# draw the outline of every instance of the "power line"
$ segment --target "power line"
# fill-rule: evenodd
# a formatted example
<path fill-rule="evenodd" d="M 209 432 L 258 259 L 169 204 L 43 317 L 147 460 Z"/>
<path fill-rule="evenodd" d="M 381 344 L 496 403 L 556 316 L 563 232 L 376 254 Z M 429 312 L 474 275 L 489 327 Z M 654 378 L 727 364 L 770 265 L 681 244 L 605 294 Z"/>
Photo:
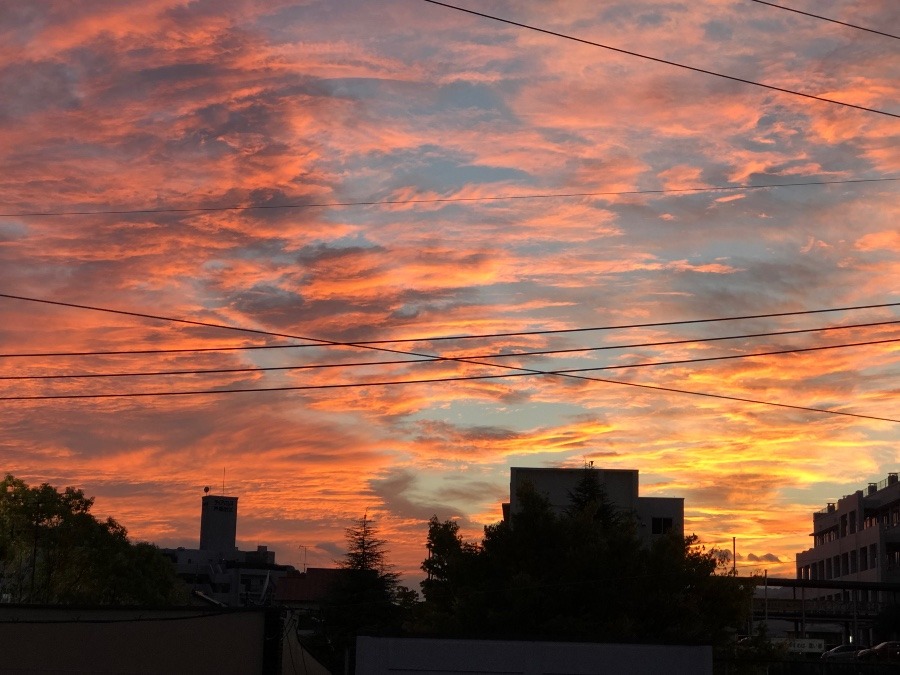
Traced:
<path fill-rule="evenodd" d="M 899 181 L 900 177 L 869 178 L 826 181 L 814 181 L 736 186 L 720 186 L 620 191 L 606 191 L 487 196 L 481 197 L 458 197 L 332 202 L 252 205 L 233 205 L 217 207 L 177 207 L 107 210 L 66 210 L 31 212 L 16 212 L 0 213 L 0 217 L 39 217 L 105 215 L 126 215 L 264 210 L 323 208 L 468 202 L 589 197 L 666 194 L 751 190 L 790 187 L 869 183 Z"/>
<path fill-rule="evenodd" d="M 784 6 L 762 0 L 751 0 L 754 2 L 776 8 L 814 18 L 851 28 L 867 32 L 876 34 L 895 39 L 900 39 L 900 36 L 895 35 L 880 31 L 852 24 L 815 14 Z"/>
<path fill-rule="evenodd" d="M 73 379 L 138 377 L 217 374 L 325 369 L 430 363 L 461 359 L 474 360 L 567 354 L 648 347 L 669 346 L 750 338 L 779 336 L 899 324 L 900 320 L 881 322 L 772 332 L 653 342 L 520 352 L 446 356 L 442 354 L 427 358 L 402 360 L 311 364 L 284 366 L 202 369 L 131 372 L 0 376 L 0 381 Z M 577 370 L 601 370 L 695 362 L 728 358 L 740 358 L 869 345 L 900 341 L 892 339 L 805 348 L 798 348 L 769 352 L 646 364 L 622 365 L 581 369 Z"/>
<path fill-rule="evenodd" d="M 347 343 L 362 346 L 384 344 L 397 344 L 415 342 L 457 341 L 461 340 L 550 335 L 630 329 L 667 327 L 741 320 L 795 316 L 900 306 L 900 302 L 833 308 L 752 315 L 742 315 L 701 319 L 654 322 L 560 329 L 461 335 L 437 336 L 416 338 L 388 339 Z M 718 338 L 705 338 L 683 341 L 652 343 L 642 343 L 628 346 L 660 346 L 685 342 L 711 341 Z M 847 328 L 867 327 L 897 323 L 896 320 L 863 324 L 848 324 Z M 788 334 L 795 331 L 777 331 L 779 332 L 751 334 L 735 337 L 762 337 Z M 796 332 L 803 332 L 823 330 L 839 330 L 845 326 L 834 326 L 814 329 L 802 329 Z"/>
<path fill-rule="evenodd" d="M 113 350 L 66 352 L 50 352 L 14 353 L 0 354 L 0 358 L 74 357 L 87 356 L 132 355 L 167 354 L 242 351 L 276 349 L 292 349 L 322 346 L 317 344 L 279 344 L 275 345 L 259 345 L 195 348 L 148 349 L 134 350 Z"/>
<path fill-rule="evenodd" d="M 704 74 L 805 98 L 896 118 L 900 118 L 898 114 L 814 95 L 725 74 L 627 50 L 584 39 L 488 14 L 464 8 L 435 0 L 424 0 L 424 2 L 522 28 L 591 46 L 597 47 Z"/>
<path fill-rule="evenodd" d="M 303 370 L 373 366 L 415 364 L 462 360 L 467 363 L 475 363 L 471 359 L 485 359 L 509 356 L 527 356 L 531 353 L 523 354 L 495 354 L 460 357 L 438 356 L 431 358 L 397 361 L 384 361 L 338 364 L 314 364 L 291 366 L 254 367 L 222 369 L 118 373 L 76 374 L 24 376 L 0 376 L 0 380 L 15 380 L 82 379 L 91 378 L 221 374 Z M 887 339 L 800 348 L 795 348 L 754 353 L 653 362 L 622 364 L 559 370 L 555 370 L 552 374 L 562 375 L 571 373 L 626 369 L 654 366 L 676 365 L 808 352 L 900 342 L 900 337 Z M 499 364 L 481 363 L 479 365 L 499 368 Z M 551 352 L 536 352 L 536 354 L 555 353 Z M 366 383 L 355 383 L 365 387 Z"/>
<path fill-rule="evenodd" d="M 491 365 L 525 371 L 498 375 L 487 375 L 429 378 L 413 380 L 376 381 L 364 383 L 346 383 L 311 385 L 303 385 L 257 388 L 237 388 L 184 391 L 134 392 L 98 394 L 73 394 L 18 396 L 0 396 L 0 401 L 27 401 L 81 399 L 100 399 L 227 394 L 318 390 L 400 385 L 440 383 L 495 379 L 541 375 L 559 375 L 581 380 L 628 386 L 650 390 L 692 395 L 724 400 L 757 404 L 809 412 L 813 412 L 886 422 L 900 423 L 900 419 L 887 418 L 827 409 L 794 405 L 740 397 L 623 381 L 592 377 L 557 371 L 543 371 L 472 362 L 476 365 Z"/>
<path fill-rule="evenodd" d="M 423 342 L 529 336 L 598 331 L 664 327 L 741 320 L 795 316 L 884 308 L 900 306 L 900 302 L 826 308 L 748 315 L 736 315 L 716 318 L 653 322 L 577 328 L 462 335 L 438 336 L 347 342 L 335 341 L 250 328 L 157 315 L 4 293 L 0 293 L 1 298 L 156 320 L 256 334 L 265 336 L 304 340 L 314 344 L 207 348 L 193 349 L 121 350 L 109 351 L 0 354 L 1 358 L 113 355 L 164 353 L 182 353 L 186 351 L 218 351 L 248 349 L 272 349 L 328 346 L 377 349 L 377 345 Z M 386 349 L 378 350 L 407 355 L 423 356 L 425 355 Z M 860 327 L 880 324 L 858 324 L 849 327 Z M 648 344 L 635 346 L 657 346 Z"/>
<path fill-rule="evenodd" d="M 476 334 L 453 336 L 443 336 L 355 342 L 351 343 L 335 343 L 335 345 L 361 347 L 379 344 L 394 344 L 414 342 L 432 342 L 444 340 L 462 340 L 517 336 L 536 336 L 642 327 L 653 327 L 696 323 L 719 322 L 751 318 L 768 318 L 788 315 L 820 313 L 889 306 L 900 303 L 892 303 L 885 305 L 873 305 L 862 307 L 813 310 L 798 312 L 673 322 L 662 322 L 624 326 L 614 326 L 515 332 L 510 333 Z M 803 333 L 841 330 L 892 325 L 900 321 L 882 321 L 813 328 L 678 340 L 634 343 L 608 346 L 494 354 L 483 357 L 500 358 L 507 356 L 524 356 L 585 351 L 663 346 L 746 338 L 771 337 Z M 332 345 L 304 344 L 235 346 L 229 347 L 88 351 L 66 352 L 0 353 L 0 358 L 77 357 L 86 356 L 172 354 L 275 349 L 299 349 Z M 472 355 L 465 358 L 477 358 Z"/>
<path fill-rule="evenodd" d="M 119 310 L 115 310 L 55 301 L 0 294 L 4 297 L 83 309 L 196 325 L 202 325 L 227 329 L 316 341 L 337 346 L 356 346 L 367 349 L 410 356 L 417 356 L 431 359 L 440 357 L 431 354 L 403 351 L 376 346 L 336 342 L 243 328 L 159 316 Z M 79 394 L 36 396 L 0 397 L 0 401 L 104 398 L 114 398 L 256 392 L 343 388 L 349 388 L 360 384 L 331 384 L 249 389 L 224 389 L 200 391 L 170 392 L 134 392 L 115 394 Z M 724 400 L 729 400 L 866 419 L 900 423 L 899 420 L 838 411 L 784 404 L 724 395 L 591 377 L 568 373 L 561 376 L 582 380 L 601 382 L 652 390 L 695 395 Z M 495 364 L 489 364 L 463 358 L 445 358 L 444 360 L 518 371 L 513 374 L 448 378 L 431 378 L 424 380 L 365 383 L 365 386 L 385 386 L 389 385 L 489 379 L 530 375 L 557 375 L 556 371 L 547 371 Z"/>

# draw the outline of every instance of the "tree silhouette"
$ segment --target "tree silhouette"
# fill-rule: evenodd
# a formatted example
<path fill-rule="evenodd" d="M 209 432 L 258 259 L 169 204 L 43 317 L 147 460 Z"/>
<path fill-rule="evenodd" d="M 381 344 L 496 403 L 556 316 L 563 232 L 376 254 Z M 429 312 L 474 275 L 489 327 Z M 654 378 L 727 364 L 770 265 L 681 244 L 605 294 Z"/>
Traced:
<path fill-rule="evenodd" d="M 530 483 L 521 485 L 517 494 L 520 508 L 505 521 L 486 527 L 480 545 L 462 541 L 456 523 L 431 518 L 428 533 L 429 556 L 421 567 L 430 577 L 421 583 L 425 600 L 419 613 L 421 631 L 462 637 L 699 644 L 719 644 L 727 640 L 734 628 L 743 624 L 753 586 L 724 574 L 716 552 L 703 550 L 695 537 L 682 538 L 674 533 L 660 537 L 649 547 L 639 539 L 632 514 L 616 510 L 605 497 L 592 470 L 587 471 L 570 495 L 571 505 L 560 515 Z"/>
<path fill-rule="evenodd" d="M 344 530 L 348 548 L 344 560 L 340 562 L 340 568 L 361 572 L 373 572 L 380 581 L 388 595 L 392 595 L 396 589 L 399 576 L 386 561 L 387 545 L 386 540 L 379 538 L 372 520 L 365 513 L 362 518 L 355 521 L 353 525 Z"/>
<path fill-rule="evenodd" d="M 352 670 L 355 659 L 355 638 L 360 634 L 381 635 L 399 631 L 402 620 L 402 605 L 410 604 L 409 590 L 399 586 L 399 575 L 387 561 L 387 541 L 379 537 L 373 521 L 365 514 L 345 530 L 347 552 L 338 565 L 344 572 L 332 585 L 322 607 L 322 621 L 320 630 L 307 643 L 320 659 L 334 670 L 347 666 Z"/>
<path fill-rule="evenodd" d="M 61 493 L 47 483 L 34 488 L 9 474 L 0 483 L 0 585 L 6 601 L 23 603 L 64 604 L 170 605 L 185 603 L 187 596 L 184 587 L 177 579 L 171 566 L 155 547 L 146 543 L 131 544 L 126 529 L 112 518 L 100 522 L 89 512 L 94 502 L 81 491 L 68 487 Z"/>
<path fill-rule="evenodd" d="M 628 522 L 628 514 L 621 513 L 608 498 L 599 477 L 598 472 L 591 467 L 587 466 L 582 470 L 579 480 L 574 489 L 568 492 L 569 504 L 565 512 L 570 519 L 585 519 L 590 522 L 594 522 L 607 529 L 621 527 L 634 524 Z"/>

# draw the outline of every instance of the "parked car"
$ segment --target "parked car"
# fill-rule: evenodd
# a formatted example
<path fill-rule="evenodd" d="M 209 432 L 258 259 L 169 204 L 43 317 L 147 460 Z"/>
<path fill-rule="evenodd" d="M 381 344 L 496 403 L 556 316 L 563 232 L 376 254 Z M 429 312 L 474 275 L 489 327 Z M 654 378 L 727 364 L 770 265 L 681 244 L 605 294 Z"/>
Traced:
<path fill-rule="evenodd" d="M 824 660 L 833 661 L 851 661 L 856 659 L 858 652 L 870 648 L 866 645 L 848 644 L 843 644 L 823 653 L 820 657 Z"/>
<path fill-rule="evenodd" d="M 900 641 L 885 641 L 871 648 L 860 651 L 857 655 L 857 659 L 861 661 L 894 662 L 900 662 Z"/>

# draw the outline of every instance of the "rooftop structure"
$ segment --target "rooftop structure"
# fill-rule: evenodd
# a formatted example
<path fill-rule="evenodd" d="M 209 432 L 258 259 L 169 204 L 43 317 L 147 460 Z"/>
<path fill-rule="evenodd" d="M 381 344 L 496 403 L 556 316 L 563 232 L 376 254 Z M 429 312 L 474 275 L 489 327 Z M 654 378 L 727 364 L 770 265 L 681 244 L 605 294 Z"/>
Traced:
<path fill-rule="evenodd" d="M 570 496 L 587 470 L 595 472 L 608 499 L 618 510 L 633 514 L 636 518 L 639 534 L 645 543 L 650 543 L 656 537 L 672 531 L 684 535 L 684 499 L 673 497 L 639 497 L 639 472 L 635 469 L 554 468 L 510 467 L 510 502 L 504 505 L 504 518 L 519 511 L 518 494 L 519 486 L 529 481 L 538 492 L 548 499 L 552 509 L 562 513 L 570 504 Z"/>
<path fill-rule="evenodd" d="M 828 503 L 824 509 L 813 514 L 813 547 L 796 554 L 797 578 L 815 580 L 841 580 L 891 582 L 900 582 L 900 481 L 897 473 L 889 473 L 887 478 L 878 483 L 869 483 L 865 489 L 843 497 L 835 503 Z"/>
<path fill-rule="evenodd" d="M 236 545 L 238 497 L 206 494 L 202 497 L 199 548 L 195 549 L 181 547 L 161 549 L 162 553 L 171 561 L 176 572 L 191 588 L 216 601 L 230 606 L 264 605 L 270 603 L 274 596 L 276 581 L 295 569 L 288 565 L 275 564 L 275 553 L 266 546 L 257 546 L 255 551 L 240 551 Z"/>

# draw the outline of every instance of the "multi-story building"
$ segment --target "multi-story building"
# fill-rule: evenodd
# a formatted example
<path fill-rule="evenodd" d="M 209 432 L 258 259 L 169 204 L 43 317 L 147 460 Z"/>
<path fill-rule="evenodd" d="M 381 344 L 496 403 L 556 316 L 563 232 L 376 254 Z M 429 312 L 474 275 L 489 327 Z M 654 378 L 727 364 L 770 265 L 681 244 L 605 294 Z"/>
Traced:
<path fill-rule="evenodd" d="M 199 549 L 217 552 L 221 557 L 232 553 L 236 549 L 237 509 L 238 497 L 211 495 L 206 493 L 202 499 L 201 512 L 200 541 Z"/>
<path fill-rule="evenodd" d="M 878 483 L 869 483 L 867 488 L 841 498 L 835 503 L 828 503 L 825 509 L 813 514 L 813 547 L 796 555 L 797 579 L 813 580 L 865 581 L 874 582 L 900 582 L 900 481 L 897 473 L 889 473 L 886 479 Z M 810 597 L 836 595 L 834 590 L 823 589 L 815 592 Z"/>
<path fill-rule="evenodd" d="M 255 551 L 240 551 L 236 545 L 237 515 L 237 497 L 205 494 L 202 498 L 199 548 L 191 549 L 183 547 L 160 549 L 172 563 L 177 575 L 194 591 L 225 605 L 232 606 L 265 605 L 272 601 L 277 580 L 296 570 L 292 566 L 275 564 L 275 551 L 271 551 L 265 546 L 258 546 Z"/>
<path fill-rule="evenodd" d="M 576 489 L 586 470 L 595 472 L 607 498 L 613 506 L 621 512 L 635 516 L 639 534 L 645 543 L 649 544 L 656 537 L 672 531 L 684 535 L 684 499 L 673 497 L 639 497 L 639 471 L 634 469 L 554 468 L 510 467 L 510 502 L 503 505 L 504 519 L 519 511 L 518 490 L 523 483 L 530 482 L 538 493 L 543 494 L 549 501 L 552 508 L 558 512 L 564 512 L 571 504 L 570 494 Z"/>

